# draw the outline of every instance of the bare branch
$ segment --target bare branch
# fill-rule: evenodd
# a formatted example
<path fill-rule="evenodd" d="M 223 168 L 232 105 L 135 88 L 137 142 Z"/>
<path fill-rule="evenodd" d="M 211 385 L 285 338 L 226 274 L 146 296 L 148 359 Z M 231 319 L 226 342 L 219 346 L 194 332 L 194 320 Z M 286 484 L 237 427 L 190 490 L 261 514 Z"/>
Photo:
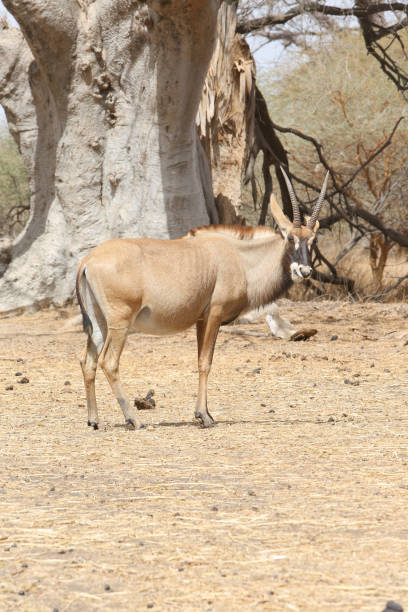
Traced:
<path fill-rule="evenodd" d="M 345 287 L 348 293 L 354 296 L 354 280 L 347 277 L 338 276 L 330 275 L 323 273 L 317 270 L 312 270 L 312 279 L 322 282 L 331 284 Z"/>
<path fill-rule="evenodd" d="M 355 231 L 354 234 L 351 239 L 348 243 L 338 254 L 333 264 L 335 266 L 350 252 L 365 235 L 365 233 L 359 234 Z"/>
<path fill-rule="evenodd" d="M 237 32 L 243 34 L 253 33 L 266 27 L 273 27 L 279 25 L 285 24 L 297 17 L 309 13 L 320 13 L 324 15 L 342 17 L 355 16 L 353 17 L 361 18 L 378 13 L 398 11 L 408 14 L 408 8 L 407 4 L 400 2 L 381 3 L 371 4 L 365 7 L 360 7 L 356 6 L 349 8 L 343 8 L 335 6 L 327 5 L 316 2 L 311 2 L 298 5 L 285 13 L 275 14 L 269 14 L 262 17 L 249 20 L 240 19 L 237 25 Z"/>
<path fill-rule="evenodd" d="M 384 223 L 375 215 L 365 210 L 360 207 L 351 207 L 351 210 L 354 214 L 368 222 L 382 232 L 385 236 L 389 238 L 401 246 L 408 247 L 408 237 L 401 233 L 395 230 L 384 225 Z"/>
<path fill-rule="evenodd" d="M 368 157 L 367 159 L 343 185 L 338 189 L 343 191 L 348 185 L 352 183 L 361 170 L 369 165 L 384 149 L 390 145 L 393 137 L 398 127 L 401 122 L 405 117 L 400 117 L 396 122 L 393 128 L 388 137 L 385 141 L 379 148 L 375 150 L 373 154 Z"/>
<path fill-rule="evenodd" d="M 370 299 L 376 300 L 381 298 L 385 295 L 388 294 L 395 289 L 404 281 L 408 278 L 408 274 L 407 274 L 400 278 L 399 278 L 397 282 L 391 286 L 390 286 L 386 289 L 380 292 L 373 296 L 370 296 Z"/>

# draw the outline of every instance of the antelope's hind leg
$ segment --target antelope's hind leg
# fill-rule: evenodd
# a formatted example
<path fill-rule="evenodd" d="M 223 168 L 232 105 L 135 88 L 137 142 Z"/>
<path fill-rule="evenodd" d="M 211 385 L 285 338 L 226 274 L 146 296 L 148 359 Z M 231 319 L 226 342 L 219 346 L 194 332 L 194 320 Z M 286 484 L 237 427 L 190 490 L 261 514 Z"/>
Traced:
<path fill-rule="evenodd" d="M 133 429 L 138 429 L 143 427 L 140 421 L 135 417 L 130 405 L 129 401 L 123 390 L 119 375 L 119 363 L 121 354 L 125 344 L 128 332 L 128 327 L 117 329 L 108 328 L 108 332 L 104 347 L 101 356 L 101 366 L 116 398 L 124 414 L 126 424 Z"/>
<path fill-rule="evenodd" d="M 82 358 L 80 362 L 83 374 L 87 402 L 88 416 L 88 426 L 92 426 L 96 431 L 99 422 L 96 399 L 95 386 L 95 379 L 99 352 L 96 345 L 89 335 L 87 338 L 87 344 Z"/>

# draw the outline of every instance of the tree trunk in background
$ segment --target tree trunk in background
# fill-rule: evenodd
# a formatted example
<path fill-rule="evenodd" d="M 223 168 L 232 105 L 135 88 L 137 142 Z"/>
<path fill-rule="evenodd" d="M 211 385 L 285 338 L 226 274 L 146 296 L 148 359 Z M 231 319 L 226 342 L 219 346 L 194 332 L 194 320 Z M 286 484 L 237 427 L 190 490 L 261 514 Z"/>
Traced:
<path fill-rule="evenodd" d="M 197 122 L 201 141 L 211 165 L 214 195 L 221 223 L 240 223 L 239 211 L 241 203 L 242 180 L 249 151 L 253 145 L 254 135 L 255 91 L 255 65 L 247 43 L 240 35 L 236 34 L 236 20 L 237 0 L 224 1 L 219 11 L 217 29 L 217 42 L 206 79 L 197 117 Z"/>
<path fill-rule="evenodd" d="M 195 120 L 216 37 L 218 0 L 149 0 L 64 0 L 4 0 L 4 4 L 21 26 L 21 31 L 3 25 L 0 31 L 0 102 L 5 110 L 10 130 L 19 144 L 30 177 L 31 211 L 27 226 L 10 249 L 10 261 L 0 281 L 0 311 L 10 311 L 36 303 L 63 302 L 73 294 L 75 272 L 79 259 L 92 247 L 110 237 L 150 236 L 172 238 L 185 234 L 191 227 L 218 220 L 213 198 L 209 168 L 198 139 Z M 234 10 L 234 4 L 227 1 L 221 5 L 222 10 Z"/>

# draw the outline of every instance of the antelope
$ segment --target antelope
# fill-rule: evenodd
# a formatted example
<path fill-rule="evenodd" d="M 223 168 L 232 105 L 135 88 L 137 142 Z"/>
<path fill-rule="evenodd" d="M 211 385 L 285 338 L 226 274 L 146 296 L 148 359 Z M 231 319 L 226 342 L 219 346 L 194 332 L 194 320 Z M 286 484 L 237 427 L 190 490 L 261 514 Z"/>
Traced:
<path fill-rule="evenodd" d="M 120 357 L 130 330 L 157 335 L 172 334 L 186 330 L 195 324 L 198 350 L 198 393 L 194 416 L 206 428 L 216 423 L 207 408 L 207 383 L 219 328 L 248 312 L 274 302 L 295 282 L 309 278 L 312 272 L 310 253 L 319 225 L 317 219 L 324 199 L 328 178 L 327 174 L 311 216 L 302 226 L 299 205 L 289 180 L 285 173 L 293 211 L 293 223 L 287 218 L 272 193 L 270 200 L 270 209 L 280 231 L 275 231 L 268 227 L 222 226 L 204 226 L 192 230 L 182 238 L 167 240 L 142 238 L 138 239 L 111 239 L 94 248 L 80 263 L 76 281 L 76 291 L 87 339 L 86 347 L 81 362 L 87 400 L 88 425 L 97 430 L 99 422 L 95 390 L 95 374 L 99 363 L 123 412 L 126 425 L 131 429 L 143 427 L 134 412 L 122 388 L 119 376 Z"/>

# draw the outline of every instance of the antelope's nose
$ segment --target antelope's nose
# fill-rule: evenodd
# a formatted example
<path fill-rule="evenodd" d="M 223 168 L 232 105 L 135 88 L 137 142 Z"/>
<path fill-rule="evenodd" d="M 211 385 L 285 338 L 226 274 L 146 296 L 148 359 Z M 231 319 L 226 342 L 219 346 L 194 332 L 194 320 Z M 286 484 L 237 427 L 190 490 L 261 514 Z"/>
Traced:
<path fill-rule="evenodd" d="M 310 266 L 300 265 L 299 268 L 300 273 L 303 278 L 308 278 L 310 277 L 312 272 L 312 268 Z"/>

